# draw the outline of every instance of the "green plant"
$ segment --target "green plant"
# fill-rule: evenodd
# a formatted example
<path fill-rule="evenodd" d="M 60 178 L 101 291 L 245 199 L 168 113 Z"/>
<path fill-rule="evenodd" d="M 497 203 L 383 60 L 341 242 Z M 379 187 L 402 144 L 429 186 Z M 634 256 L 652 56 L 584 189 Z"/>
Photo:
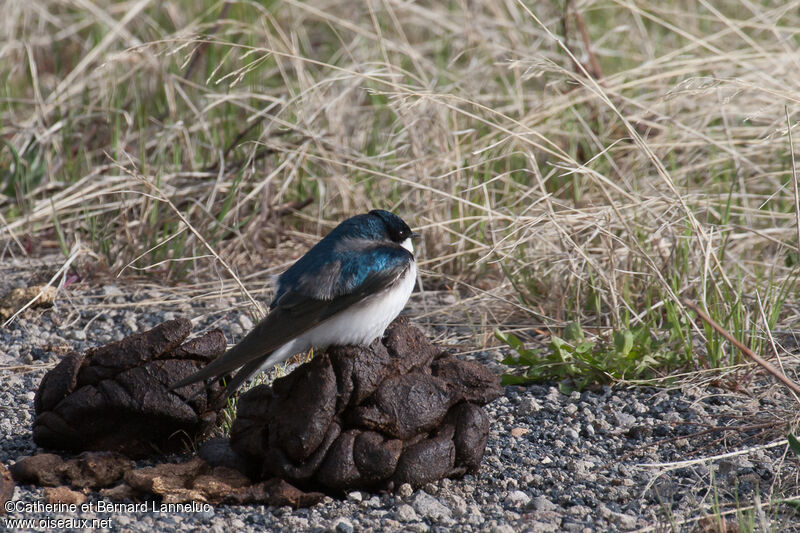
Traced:
<path fill-rule="evenodd" d="M 787 439 L 790 449 L 797 459 L 800 459 L 800 442 L 797 438 L 793 433 L 787 433 Z M 788 499 L 783 502 L 792 507 L 795 511 L 800 512 L 800 499 Z"/>
<path fill-rule="evenodd" d="M 562 389 L 566 387 L 581 390 L 592 384 L 601 384 L 622 379 L 646 379 L 654 377 L 657 373 L 678 366 L 680 362 L 673 352 L 664 348 L 663 343 L 657 340 L 646 325 L 614 331 L 606 339 L 588 340 L 579 324 L 573 321 L 564 330 L 563 337 L 553 336 L 547 350 L 526 348 L 516 335 L 496 331 L 495 336 L 514 350 L 515 354 L 504 359 L 503 364 L 513 367 L 518 371 L 501 376 L 503 385 L 569 380 L 571 386 L 562 383 Z"/>

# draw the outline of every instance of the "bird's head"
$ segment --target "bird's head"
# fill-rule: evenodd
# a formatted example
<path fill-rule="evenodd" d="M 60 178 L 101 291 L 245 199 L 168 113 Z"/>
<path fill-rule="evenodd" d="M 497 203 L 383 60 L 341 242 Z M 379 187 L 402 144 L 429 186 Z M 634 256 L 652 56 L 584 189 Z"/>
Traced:
<path fill-rule="evenodd" d="M 385 238 L 399 244 L 408 250 L 413 253 L 413 248 L 412 239 L 419 237 L 419 234 L 413 232 L 407 224 L 398 216 L 388 211 L 382 210 L 373 210 L 369 212 L 368 216 L 379 219 L 382 226 L 381 230 L 384 234 Z"/>

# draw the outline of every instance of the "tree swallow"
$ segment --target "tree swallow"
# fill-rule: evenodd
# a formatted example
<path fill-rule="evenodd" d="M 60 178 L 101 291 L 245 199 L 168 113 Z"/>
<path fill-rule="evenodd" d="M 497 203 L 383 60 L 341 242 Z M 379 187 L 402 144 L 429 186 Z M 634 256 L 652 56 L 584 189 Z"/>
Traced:
<path fill-rule="evenodd" d="M 244 382 L 260 370 L 266 370 L 311 347 L 322 348 L 332 345 L 368 344 L 382 335 L 387 327 L 403 309 L 413 289 L 417 273 L 411 240 L 417 236 L 401 218 L 385 210 L 373 210 L 368 213 L 352 217 L 342 222 L 283 273 L 278 277 L 276 293 L 267 316 L 234 347 L 196 373 L 172 385 L 174 389 L 209 378 L 221 376 L 241 367 L 226 388 L 226 396 L 230 395 Z"/>

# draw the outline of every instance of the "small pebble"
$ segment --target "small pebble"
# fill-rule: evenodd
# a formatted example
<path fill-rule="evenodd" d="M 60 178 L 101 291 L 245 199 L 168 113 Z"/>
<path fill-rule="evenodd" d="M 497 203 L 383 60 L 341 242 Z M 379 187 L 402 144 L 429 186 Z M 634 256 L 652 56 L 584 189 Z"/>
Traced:
<path fill-rule="evenodd" d="M 514 437 L 521 437 L 529 433 L 530 433 L 530 429 L 522 427 L 514 427 L 511 431 L 511 435 Z"/>
<path fill-rule="evenodd" d="M 519 490 L 514 490 L 509 493 L 506 499 L 506 503 L 510 505 L 511 507 L 519 509 L 524 508 L 532 500 L 526 493 Z"/>
<path fill-rule="evenodd" d="M 414 509 L 419 515 L 432 520 L 440 520 L 444 518 L 451 518 L 452 513 L 448 507 L 441 503 L 438 499 L 424 491 L 418 491 L 414 496 L 412 503 Z"/>
<path fill-rule="evenodd" d="M 401 498 L 406 499 L 410 497 L 414 492 L 412 487 L 409 483 L 404 483 L 398 488 L 397 493 Z"/>
<path fill-rule="evenodd" d="M 351 521 L 345 518 L 339 518 L 334 525 L 334 530 L 338 533 L 353 533 L 354 529 L 353 525 Z"/>
<path fill-rule="evenodd" d="M 414 509 L 410 505 L 406 504 L 400 504 L 395 512 L 395 517 L 401 522 L 410 522 L 417 521 L 419 518 L 417 514 Z"/>

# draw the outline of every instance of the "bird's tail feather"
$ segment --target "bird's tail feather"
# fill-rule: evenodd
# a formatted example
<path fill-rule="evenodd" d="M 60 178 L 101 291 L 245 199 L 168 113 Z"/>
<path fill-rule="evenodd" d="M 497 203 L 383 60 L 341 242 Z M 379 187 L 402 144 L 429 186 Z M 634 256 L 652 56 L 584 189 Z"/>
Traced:
<path fill-rule="evenodd" d="M 230 397 L 242 384 L 256 374 L 264 363 L 268 356 L 254 360 L 248 363 L 240 369 L 230 381 L 226 384 L 225 393 L 226 398 Z"/>
<path fill-rule="evenodd" d="M 210 363 L 196 373 L 171 385 L 170 391 L 198 381 L 214 378 L 228 374 L 243 366 L 248 369 L 257 368 L 255 361 L 260 361 L 277 356 L 279 362 L 293 354 L 284 352 L 294 346 L 294 339 L 318 323 L 313 320 L 307 321 L 289 320 L 285 310 L 278 308 L 273 311 L 252 330 L 237 344 L 220 357 Z M 239 382 L 246 380 L 250 376 L 246 374 Z M 267 365 L 272 367 L 275 363 Z"/>
<path fill-rule="evenodd" d="M 290 341 L 276 350 L 266 355 L 255 360 L 251 361 L 241 368 L 226 386 L 225 395 L 229 397 L 246 381 L 259 371 L 265 371 L 270 369 L 276 365 L 285 361 L 292 355 L 305 349 L 304 345 L 300 345 L 295 341 Z"/>
<path fill-rule="evenodd" d="M 259 328 L 257 327 L 240 342 L 229 350 L 224 354 L 208 364 L 197 372 L 181 380 L 170 386 L 169 390 L 173 390 L 195 382 L 202 381 L 211 378 L 215 378 L 229 373 L 244 365 L 248 368 L 255 361 L 262 361 L 268 356 L 270 352 L 264 353 L 259 353 L 261 349 L 257 334 Z"/>
<path fill-rule="evenodd" d="M 254 349 L 258 349 L 258 343 L 250 343 L 246 337 L 242 342 L 232 348 L 222 356 L 207 365 L 196 373 L 170 386 L 169 390 L 173 390 L 195 382 L 218 377 L 233 371 L 241 366 L 241 368 L 226 386 L 225 396 L 229 397 L 246 381 L 260 370 L 267 370 L 289 358 L 293 354 L 305 349 L 304 345 L 300 345 L 294 340 L 288 342 L 276 349 L 263 354 L 254 353 Z"/>

